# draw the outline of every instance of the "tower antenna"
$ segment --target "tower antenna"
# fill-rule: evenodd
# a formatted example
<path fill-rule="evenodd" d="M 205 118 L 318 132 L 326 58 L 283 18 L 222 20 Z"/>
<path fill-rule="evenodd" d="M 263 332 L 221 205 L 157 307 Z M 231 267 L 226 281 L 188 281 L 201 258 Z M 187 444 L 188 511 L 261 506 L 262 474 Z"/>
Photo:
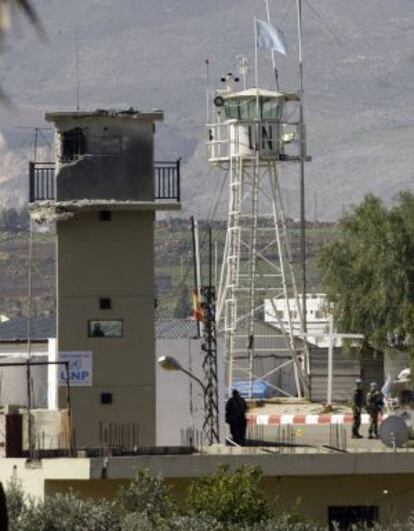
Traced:
<path fill-rule="evenodd" d="M 76 59 L 76 110 L 79 111 L 80 109 L 80 54 L 79 35 L 79 31 L 80 30 L 76 29 L 75 36 Z"/>
<path fill-rule="evenodd" d="M 209 123 L 210 121 L 210 94 L 209 65 L 209 59 L 205 60 L 206 81 L 206 122 Z"/>
<path fill-rule="evenodd" d="M 247 77 L 250 70 L 250 66 L 248 60 L 245 56 L 239 55 L 241 56 L 236 56 L 237 61 L 237 65 L 239 72 L 243 79 L 243 90 L 247 90 Z"/>
<path fill-rule="evenodd" d="M 299 85 L 299 96 L 300 100 L 299 109 L 299 129 L 300 151 L 299 155 L 300 177 L 300 255 L 302 284 L 302 302 L 301 306 L 302 316 L 303 333 L 307 333 L 307 321 L 306 294 L 307 290 L 306 251 L 306 224 L 305 201 L 305 170 L 306 148 L 306 134 L 304 120 L 304 108 L 303 99 L 304 95 L 303 80 L 303 62 L 302 39 L 302 0 L 297 0 L 297 18 L 298 40 Z"/>

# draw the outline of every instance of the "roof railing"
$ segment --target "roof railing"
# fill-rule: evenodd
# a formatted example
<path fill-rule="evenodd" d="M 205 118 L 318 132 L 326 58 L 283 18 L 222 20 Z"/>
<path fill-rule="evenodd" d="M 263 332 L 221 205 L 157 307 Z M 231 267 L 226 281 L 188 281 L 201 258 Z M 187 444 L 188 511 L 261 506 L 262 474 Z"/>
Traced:
<path fill-rule="evenodd" d="M 175 161 L 157 161 L 154 165 L 154 201 L 175 201 L 180 202 L 181 197 L 180 182 L 180 158 Z M 29 202 L 44 201 L 56 201 L 56 196 L 55 163 L 51 162 L 29 162 Z"/>

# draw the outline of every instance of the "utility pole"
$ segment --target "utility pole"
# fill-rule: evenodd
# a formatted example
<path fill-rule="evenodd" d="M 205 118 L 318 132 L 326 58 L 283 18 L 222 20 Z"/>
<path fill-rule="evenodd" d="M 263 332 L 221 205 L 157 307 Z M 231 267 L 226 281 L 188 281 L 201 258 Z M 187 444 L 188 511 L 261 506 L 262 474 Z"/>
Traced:
<path fill-rule="evenodd" d="M 198 238 L 196 236 L 196 223 L 193 216 L 191 216 L 192 241 L 193 253 L 193 267 L 194 277 L 193 300 L 193 312 L 198 313 L 198 307 L 200 295 L 199 286 L 199 274 L 198 259 L 199 255 L 197 247 L 198 242 Z M 197 336 L 201 338 L 201 327 L 200 322 L 197 315 L 195 315 L 197 326 Z"/>
<path fill-rule="evenodd" d="M 219 442 L 219 415 L 218 382 L 217 357 L 216 322 L 215 316 L 216 312 L 216 298 L 215 289 L 212 284 L 212 230 L 209 226 L 209 279 L 208 286 L 202 287 L 202 301 L 201 306 L 203 317 L 203 338 L 202 349 L 204 353 L 203 368 L 205 385 L 204 392 L 204 415 L 203 430 L 204 436 L 210 445 Z"/>

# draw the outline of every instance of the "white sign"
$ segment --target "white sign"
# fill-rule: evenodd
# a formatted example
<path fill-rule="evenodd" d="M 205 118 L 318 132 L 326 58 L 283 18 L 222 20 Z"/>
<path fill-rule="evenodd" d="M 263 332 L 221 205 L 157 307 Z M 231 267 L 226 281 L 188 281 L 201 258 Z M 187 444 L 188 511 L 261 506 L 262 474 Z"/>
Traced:
<path fill-rule="evenodd" d="M 84 386 L 92 386 L 92 352 L 88 351 L 84 352 L 77 352 L 65 351 L 59 353 L 59 361 L 69 362 L 69 379 L 71 387 Z M 59 365 L 59 386 L 66 386 L 67 378 L 66 367 L 63 365 Z"/>

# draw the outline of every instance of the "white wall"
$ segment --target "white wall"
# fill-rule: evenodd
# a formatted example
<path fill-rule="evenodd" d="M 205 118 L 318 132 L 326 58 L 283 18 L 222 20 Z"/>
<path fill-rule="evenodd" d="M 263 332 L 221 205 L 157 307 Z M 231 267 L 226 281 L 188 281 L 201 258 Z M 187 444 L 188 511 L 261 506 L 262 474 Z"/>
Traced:
<path fill-rule="evenodd" d="M 186 444 L 184 434 L 187 429 L 192 427 L 201 432 L 204 417 L 203 398 L 202 390 L 198 383 L 181 371 L 167 371 L 160 368 L 157 363 L 156 376 L 156 444 L 160 446 L 173 446 Z M 202 367 L 203 355 L 201 349 L 201 343 L 199 339 L 158 339 L 156 353 L 157 359 L 161 356 L 167 355 L 176 358 L 181 365 L 203 381 L 203 374 Z M 218 372 L 219 376 L 219 399 L 221 440 L 223 440 L 224 428 L 224 366 L 219 342 Z"/>

